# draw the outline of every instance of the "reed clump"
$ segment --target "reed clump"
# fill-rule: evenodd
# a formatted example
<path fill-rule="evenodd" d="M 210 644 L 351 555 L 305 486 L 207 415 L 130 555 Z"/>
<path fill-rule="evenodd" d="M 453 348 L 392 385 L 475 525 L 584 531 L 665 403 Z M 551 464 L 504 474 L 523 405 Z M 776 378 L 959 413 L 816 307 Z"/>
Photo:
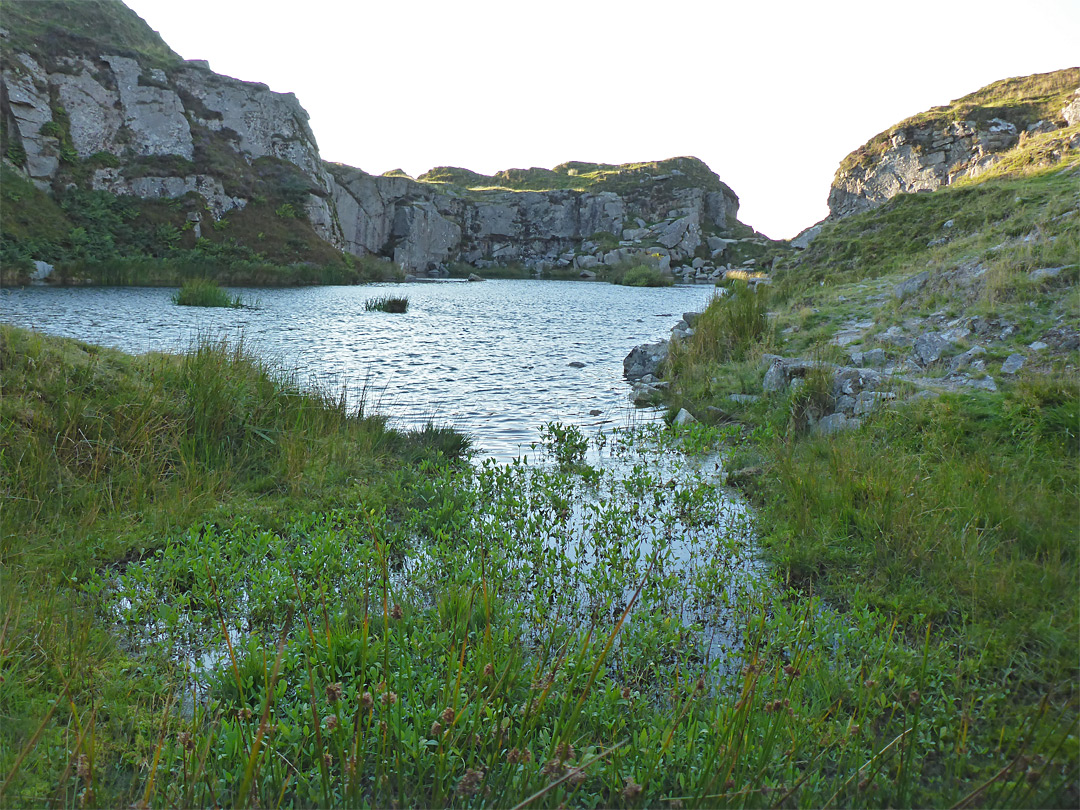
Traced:
<path fill-rule="evenodd" d="M 207 279 L 193 279 L 184 282 L 181 288 L 173 294 L 172 299 L 175 304 L 182 306 L 241 308 L 243 304 L 240 296 L 233 296 L 224 290 L 214 281 Z"/>
<path fill-rule="evenodd" d="M 365 311 L 377 311 L 391 313 L 405 313 L 409 305 L 409 299 L 405 296 L 382 296 L 369 299 L 365 302 Z"/>

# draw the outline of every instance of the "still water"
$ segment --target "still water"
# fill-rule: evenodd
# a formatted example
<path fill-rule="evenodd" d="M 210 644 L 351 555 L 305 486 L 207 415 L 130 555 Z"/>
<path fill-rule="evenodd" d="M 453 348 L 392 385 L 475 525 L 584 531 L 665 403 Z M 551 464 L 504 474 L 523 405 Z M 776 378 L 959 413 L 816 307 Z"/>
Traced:
<path fill-rule="evenodd" d="M 362 286 L 232 290 L 253 306 L 239 310 L 180 307 L 171 303 L 172 288 L 27 288 L 0 291 L 0 321 L 136 353 L 183 350 L 200 336 L 238 338 L 251 350 L 312 385 L 348 386 L 353 405 L 363 399 L 399 427 L 421 426 L 428 421 L 453 425 L 472 436 L 481 454 L 505 461 L 526 452 L 544 423 L 556 421 L 578 425 L 589 434 L 603 427 L 619 427 L 656 415 L 636 411 L 628 402 L 630 387 L 622 377 L 622 360 L 635 345 L 665 338 L 684 312 L 703 310 L 712 294 L 713 287 L 627 288 L 601 283 L 510 280 L 481 282 L 407 283 Z M 369 298 L 388 295 L 409 297 L 409 309 L 404 315 L 365 311 L 364 304 Z"/>

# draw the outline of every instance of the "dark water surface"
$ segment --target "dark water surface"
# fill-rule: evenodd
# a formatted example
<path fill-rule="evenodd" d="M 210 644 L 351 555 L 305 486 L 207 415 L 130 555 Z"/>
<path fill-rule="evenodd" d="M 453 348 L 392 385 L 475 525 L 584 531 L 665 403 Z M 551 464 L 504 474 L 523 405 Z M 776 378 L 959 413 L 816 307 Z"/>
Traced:
<path fill-rule="evenodd" d="M 628 402 L 629 386 L 622 377 L 622 360 L 633 346 L 665 337 L 684 312 L 704 309 L 713 287 L 627 288 L 601 283 L 509 280 L 479 282 L 409 283 L 345 287 L 234 290 L 255 307 L 237 310 L 178 307 L 171 302 L 172 288 L 29 288 L 0 291 L 0 320 L 56 335 L 71 337 L 136 353 L 185 350 L 198 336 L 241 338 L 254 353 L 298 374 L 301 381 L 337 386 L 348 384 L 354 405 L 363 397 L 400 427 L 420 426 L 430 419 L 469 432 L 483 454 L 506 460 L 528 449 L 540 426 L 553 420 L 579 425 L 589 433 L 602 426 L 618 427 L 655 415 L 636 412 Z M 410 302 L 407 314 L 365 312 L 365 300 L 382 295 L 408 296 Z"/>

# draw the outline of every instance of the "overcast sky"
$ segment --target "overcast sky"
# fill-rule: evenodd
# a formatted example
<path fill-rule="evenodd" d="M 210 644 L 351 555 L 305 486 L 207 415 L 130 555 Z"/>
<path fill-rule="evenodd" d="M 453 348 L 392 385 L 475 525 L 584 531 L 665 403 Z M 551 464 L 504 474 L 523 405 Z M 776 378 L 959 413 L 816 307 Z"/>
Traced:
<path fill-rule="evenodd" d="M 377 173 L 400 167 L 414 177 L 437 165 L 460 166 L 488 174 L 504 168 L 550 167 L 569 160 L 617 163 L 693 155 L 705 161 L 741 197 L 740 219 L 774 238 L 788 238 L 825 216 L 829 184 L 839 160 L 870 137 L 911 114 L 942 104 L 998 79 L 1080 65 L 1080 2 L 1070 0 L 953 2 L 949 0 L 770 2 L 546 0 L 408 2 L 404 0 L 124 0 L 184 58 L 209 60 L 214 71 L 296 94 L 309 114 L 323 157 Z"/>

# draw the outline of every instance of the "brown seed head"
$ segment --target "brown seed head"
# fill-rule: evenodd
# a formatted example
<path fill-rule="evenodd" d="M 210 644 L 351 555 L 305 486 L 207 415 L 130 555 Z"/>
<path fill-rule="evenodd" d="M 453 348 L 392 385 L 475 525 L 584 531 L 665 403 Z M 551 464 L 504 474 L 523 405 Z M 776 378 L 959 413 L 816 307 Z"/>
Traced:
<path fill-rule="evenodd" d="M 515 747 L 507 752 L 505 756 L 507 763 L 512 764 L 516 764 L 520 761 L 521 757 L 519 749 Z"/>
<path fill-rule="evenodd" d="M 89 777 L 90 771 L 89 760 L 85 754 L 80 754 L 76 761 L 76 773 L 80 779 L 85 779 Z M 187 734 L 186 732 L 181 732 L 179 736 Z M 183 746 L 183 741 L 180 742 Z"/>
<path fill-rule="evenodd" d="M 390 617 L 395 620 L 401 619 L 403 615 L 403 610 L 400 604 L 395 603 L 390 611 Z"/>
<path fill-rule="evenodd" d="M 621 695 L 624 700 L 629 700 L 631 697 L 631 689 L 627 686 L 622 689 Z"/>
<path fill-rule="evenodd" d="M 541 774 L 549 777 L 552 781 L 556 781 L 562 776 L 565 771 L 565 766 L 557 759 L 550 759 L 541 770 Z"/>
<path fill-rule="evenodd" d="M 641 785 L 634 782 L 633 778 L 628 778 L 626 784 L 622 793 L 624 798 L 629 802 L 635 801 L 641 793 L 643 789 Z"/>
<path fill-rule="evenodd" d="M 239 711 L 238 715 L 241 719 L 246 721 L 252 718 L 253 714 L 250 708 L 244 707 Z"/>
<path fill-rule="evenodd" d="M 332 765 L 333 761 L 333 756 L 328 752 L 323 752 L 323 760 L 325 767 L 329 769 Z"/>
<path fill-rule="evenodd" d="M 872 679 L 867 679 L 863 681 L 864 688 L 871 689 L 877 685 L 876 681 Z"/>
<path fill-rule="evenodd" d="M 364 710 L 370 710 L 374 704 L 374 700 L 371 692 L 366 691 L 361 695 L 360 704 Z"/>
<path fill-rule="evenodd" d="M 453 724 L 455 717 L 455 713 L 453 708 L 448 707 L 441 713 L 441 719 L 444 724 L 449 725 Z"/>
<path fill-rule="evenodd" d="M 325 727 L 328 732 L 333 732 L 338 725 L 338 719 L 335 715 L 331 715 L 325 718 Z"/>
<path fill-rule="evenodd" d="M 484 666 L 483 673 L 485 677 L 490 677 L 494 675 L 494 669 L 493 664 L 489 663 Z"/>
<path fill-rule="evenodd" d="M 587 776 L 583 768 L 574 768 L 572 771 L 568 781 L 575 786 L 579 786 L 587 780 Z"/>
<path fill-rule="evenodd" d="M 572 745 L 568 742 L 564 742 L 557 745 L 555 751 L 555 756 L 559 761 L 564 762 L 574 758 L 575 754 L 575 751 Z"/>
<path fill-rule="evenodd" d="M 485 771 L 476 769 L 469 769 L 463 777 L 456 789 L 456 793 L 460 796 L 473 796 L 477 791 L 480 783 L 483 779 Z"/>
<path fill-rule="evenodd" d="M 341 699 L 343 692 L 343 688 L 340 682 L 328 683 L 325 689 L 327 698 L 330 703 L 336 703 Z"/>
<path fill-rule="evenodd" d="M 918 690 L 912 690 L 909 694 L 909 703 L 913 706 L 918 704 L 921 698 L 920 694 Z"/>
<path fill-rule="evenodd" d="M 396 692 L 389 691 L 380 696 L 380 701 L 385 706 L 389 706 L 393 705 L 397 702 L 398 696 Z"/>
<path fill-rule="evenodd" d="M 437 721 L 432 723 L 429 736 L 433 738 L 437 738 L 441 734 L 442 730 L 442 725 Z"/>

